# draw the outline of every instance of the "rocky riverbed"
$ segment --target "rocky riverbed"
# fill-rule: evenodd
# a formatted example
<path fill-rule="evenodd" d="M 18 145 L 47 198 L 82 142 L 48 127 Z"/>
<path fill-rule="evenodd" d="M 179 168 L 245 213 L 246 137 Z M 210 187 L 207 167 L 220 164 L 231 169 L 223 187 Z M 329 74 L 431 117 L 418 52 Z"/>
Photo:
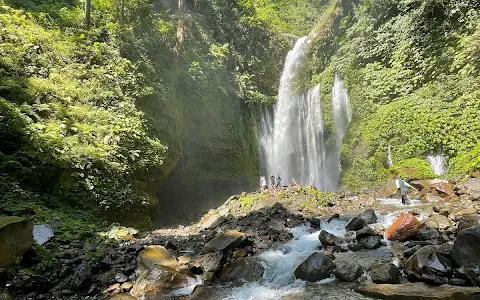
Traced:
<path fill-rule="evenodd" d="M 113 225 L 101 235 L 88 235 L 77 242 L 61 243 L 53 238 L 40 247 L 33 243 L 32 224 L 23 218 L 3 220 L 0 231 L 4 256 L 0 270 L 0 299 L 159 299 L 364 299 L 372 297 L 387 299 L 480 299 L 480 252 L 477 248 L 480 241 L 480 179 L 470 178 L 455 185 L 443 180 L 410 182 L 421 191 L 411 195 L 415 199 L 410 206 L 402 206 L 398 198 L 392 198 L 394 192 L 387 188 L 353 195 L 326 195 L 307 187 L 290 186 L 275 190 L 232 196 L 220 207 L 210 211 L 198 222 L 188 226 L 144 232 Z"/>

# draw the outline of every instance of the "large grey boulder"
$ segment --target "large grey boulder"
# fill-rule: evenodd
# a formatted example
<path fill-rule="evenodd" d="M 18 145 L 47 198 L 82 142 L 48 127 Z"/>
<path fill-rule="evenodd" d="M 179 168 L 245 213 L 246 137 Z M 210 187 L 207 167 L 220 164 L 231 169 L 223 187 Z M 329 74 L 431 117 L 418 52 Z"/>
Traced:
<path fill-rule="evenodd" d="M 439 247 L 431 245 L 429 246 L 424 246 L 412 255 L 406 262 L 404 270 L 408 277 L 417 280 L 426 281 L 439 284 L 447 282 L 445 278 L 447 278 L 452 268 L 452 262 L 445 256 L 437 251 Z"/>
<path fill-rule="evenodd" d="M 378 283 L 398 283 L 399 279 L 400 272 L 398 268 L 394 265 L 390 263 L 378 263 L 380 264 L 376 264 L 372 265 L 371 270 L 371 277 L 373 282 Z"/>
<path fill-rule="evenodd" d="M 345 227 L 346 231 L 356 231 L 361 229 L 366 226 L 367 226 L 367 222 L 363 219 L 358 217 L 354 217 Z"/>
<path fill-rule="evenodd" d="M 242 233 L 235 230 L 230 230 L 220 234 L 215 237 L 207 243 L 202 251 L 203 254 L 211 252 L 220 251 L 224 252 L 233 249 L 242 243 L 246 238 L 246 234 Z"/>
<path fill-rule="evenodd" d="M 368 209 L 366 210 L 357 216 L 358 218 L 362 219 L 368 224 L 373 224 L 377 222 L 377 217 L 373 209 Z"/>
<path fill-rule="evenodd" d="M 329 278 L 336 266 L 334 262 L 328 257 L 321 252 L 315 252 L 307 258 L 304 262 L 299 265 L 295 271 L 295 277 L 304 280 L 312 282 L 324 279 Z"/>
<path fill-rule="evenodd" d="M 331 246 L 335 246 L 338 243 L 342 242 L 342 239 L 324 230 L 322 230 L 319 235 L 318 237 L 323 247 Z"/>
<path fill-rule="evenodd" d="M 223 280 L 234 281 L 243 281 L 252 282 L 256 281 L 261 278 L 264 272 L 264 268 L 261 263 L 252 257 L 242 257 L 237 259 L 235 263 L 227 265 L 221 272 L 219 277 Z"/>
<path fill-rule="evenodd" d="M 354 262 L 349 262 L 341 261 L 336 263 L 336 267 L 333 273 L 340 281 L 346 282 L 350 282 L 355 280 L 360 277 L 363 273 L 363 271 L 362 267 L 358 264 Z"/>
<path fill-rule="evenodd" d="M 359 240 L 359 245 L 366 249 L 370 249 L 370 250 L 378 248 L 382 246 L 382 238 L 379 236 L 368 236 Z"/>
<path fill-rule="evenodd" d="M 13 216 L 7 217 L 0 217 L 0 268 L 10 267 L 19 261 L 19 260 L 32 245 L 33 243 L 33 236 L 32 232 L 33 228 L 32 223 L 30 220 L 24 218 Z"/>
<path fill-rule="evenodd" d="M 451 254 L 451 258 L 456 264 L 460 266 L 470 264 L 480 264 L 480 253 L 479 249 L 480 241 L 480 226 L 473 227 L 462 230 L 457 234 L 457 238 L 454 243 Z"/>

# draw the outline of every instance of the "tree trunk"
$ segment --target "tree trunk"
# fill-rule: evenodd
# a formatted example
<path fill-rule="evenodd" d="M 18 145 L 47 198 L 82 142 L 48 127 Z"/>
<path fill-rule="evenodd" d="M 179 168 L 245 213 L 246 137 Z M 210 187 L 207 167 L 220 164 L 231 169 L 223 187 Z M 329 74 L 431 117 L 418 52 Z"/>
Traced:
<path fill-rule="evenodd" d="M 85 20 L 87 28 L 91 27 L 90 26 L 90 20 L 91 4 L 91 0 L 86 0 L 85 3 Z"/>

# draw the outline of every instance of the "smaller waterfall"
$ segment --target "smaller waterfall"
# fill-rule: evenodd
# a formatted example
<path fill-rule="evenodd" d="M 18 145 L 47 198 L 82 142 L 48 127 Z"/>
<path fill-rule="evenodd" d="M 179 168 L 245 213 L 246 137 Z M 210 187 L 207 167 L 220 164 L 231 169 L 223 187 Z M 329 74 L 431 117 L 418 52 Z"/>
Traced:
<path fill-rule="evenodd" d="M 439 155 L 428 155 L 426 158 L 432 170 L 435 175 L 444 175 L 446 171 L 447 167 L 447 161 L 445 155 L 441 154 Z"/>
<path fill-rule="evenodd" d="M 391 148 L 390 143 L 387 147 L 387 162 L 389 167 L 392 167 L 394 164 L 391 151 Z"/>

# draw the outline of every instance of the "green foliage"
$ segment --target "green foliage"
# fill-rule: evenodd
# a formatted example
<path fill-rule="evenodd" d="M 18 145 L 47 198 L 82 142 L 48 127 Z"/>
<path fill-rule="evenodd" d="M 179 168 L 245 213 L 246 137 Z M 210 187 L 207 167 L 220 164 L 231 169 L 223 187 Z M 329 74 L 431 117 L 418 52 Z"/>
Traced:
<path fill-rule="evenodd" d="M 437 177 L 433 173 L 431 168 L 429 164 L 427 163 L 425 159 L 421 158 L 411 158 L 399 162 L 390 168 L 390 171 L 398 176 L 403 179 L 427 179 Z"/>
<path fill-rule="evenodd" d="M 299 189 L 299 194 L 310 196 L 313 201 L 314 199 L 316 207 L 317 206 L 324 207 L 328 206 L 328 201 L 331 200 L 335 199 L 335 194 L 328 192 L 322 192 L 318 191 L 315 187 L 303 186 Z"/>
<path fill-rule="evenodd" d="M 448 162 L 450 162 L 449 175 L 451 176 L 455 175 L 472 174 L 480 170 L 480 144 L 479 144 L 470 151 L 460 154 L 453 158 Z"/>
<path fill-rule="evenodd" d="M 387 149 L 390 145 L 393 160 L 397 166 L 410 162 L 416 169 L 416 177 L 426 178 L 434 176 L 425 161 L 419 158 L 430 154 L 445 153 L 451 165 L 450 172 L 458 175 L 475 171 L 474 149 L 479 142 L 480 128 L 476 117 L 480 112 L 480 105 L 478 73 L 479 69 L 478 48 L 480 19 L 478 11 L 480 7 L 478 1 L 446 1 L 440 0 L 406 1 L 387 0 L 377 1 L 363 1 L 354 7 L 346 1 L 339 2 L 332 0 L 325 9 L 311 37 L 312 41 L 309 46 L 309 62 L 303 84 L 309 87 L 309 80 L 313 83 L 322 83 L 323 92 L 328 91 L 328 77 L 332 78 L 332 73 L 339 73 L 344 80 L 353 106 L 353 119 L 344 141 L 341 156 L 344 187 L 351 189 L 359 189 L 368 185 L 376 185 L 388 177 Z"/>
<path fill-rule="evenodd" d="M 243 195 L 239 198 L 239 201 L 242 207 L 250 208 L 256 203 L 267 198 L 268 196 L 268 194 L 264 193 L 259 193 L 261 194 Z"/>

